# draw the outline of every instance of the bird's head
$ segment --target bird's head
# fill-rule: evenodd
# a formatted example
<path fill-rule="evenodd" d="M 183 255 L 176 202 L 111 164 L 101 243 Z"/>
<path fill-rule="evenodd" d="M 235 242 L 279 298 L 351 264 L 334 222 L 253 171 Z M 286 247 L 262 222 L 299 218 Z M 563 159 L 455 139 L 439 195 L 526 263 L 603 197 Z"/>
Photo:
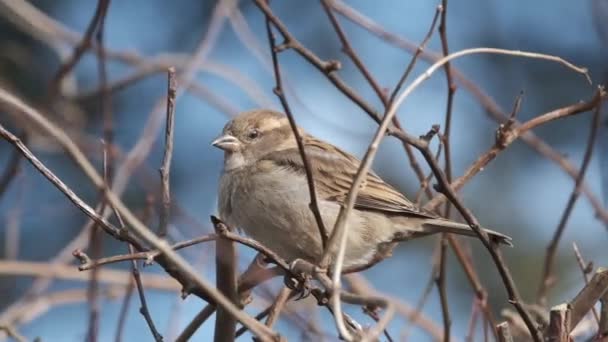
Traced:
<path fill-rule="evenodd" d="M 210 144 L 225 151 L 225 170 L 228 171 L 252 164 L 268 153 L 296 146 L 296 142 L 290 125 L 287 117 L 281 113 L 275 111 L 263 109 L 243 112 L 226 124 L 221 135 Z"/>

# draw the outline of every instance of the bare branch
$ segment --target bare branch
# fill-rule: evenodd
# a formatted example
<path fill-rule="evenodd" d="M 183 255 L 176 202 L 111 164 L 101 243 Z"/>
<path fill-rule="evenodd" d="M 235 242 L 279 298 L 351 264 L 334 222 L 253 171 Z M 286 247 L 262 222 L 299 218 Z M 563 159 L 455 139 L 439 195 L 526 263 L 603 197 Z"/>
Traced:
<path fill-rule="evenodd" d="M 498 341 L 501 342 L 513 342 L 513 338 L 511 334 L 508 322 L 502 322 L 496 326 L 496 328 L 498 332 Z"/>
<path fill-rule="evenodd" d="M 54 93 L 58 92 L 62 80 L 74 67 L 87 50 L 91 47 L 94 34 L 98 30 L 106 15 L 110 2 L 110 0 L 99 0 L 94 15 L 87 28 L 81 42 L 75 48 L 72 55 L 60 68 L 54 77 L 51 83 L 51 88 Z"/>
<path fill-rule="evenodd" d="M 217 234 L 221 237 L 216 240 L 216 286 L 233 304 L 240 305 L 240 299 L 237 290 L 237 263 L 236 246 L 232 241 L 223 237 L 224 232 L 228 232 L 229 228 L 220 221 L 212 217 L 211 219 Z M 237 321 L 229 312 L 220 307 L 218 308 L 215 322 L 214 337 L 214 342 L 234 341 Z"/>
<path fill-rule="evenodd" d="M 17 150 L 13 150 L 4 171 L 0 177 L 0 199 L 9 187 L 10 183 L 14 180 L 19 172 L 20 168 L 20 162 L 23 156 Z M 26 135 L 22 133 L 21 137 L 22 141 L 27 144 Z"/>
<path fill-rule="evenodd" d="M 55 264 L 20 261 L 8 261 L 2 260 L 0 263 L 0 275 L 27 276 L 38 276 L 51 277 L 64 280 L 79 281 L 85 282 L 89 280 L 88 274 L 80 272 L 72 266 Z M 180 289 L 178 283 L 169 277 L 151 274 L 142 276 L 143 286 L 153 289 L 167 291 L 177 291 Z M 120 271 L 116 270 L 102 269 L 99 274 L 98 278 L 99 282 L 115 285 L 126 286 L 129 284 L 130 272 Z"/>
<path fill-rule="evenodd" d="M 332 5 L 335 10 L 355 24 L 367 30 L 371 33 L 390 44 L 413 53 L 417 50 L 418 46 L 392 33 L 387 31 L 381 26 L 369 18 L 360 13 L 340 0 L 333 0 Z M 556 164 L 575 180 L 578 176 L 579 171 L 576 168 L 569 160 L 532 132 L 528 131 L 521 135 L 521 140 L 538 153 Z M 494 100 L 472 81 L 455 68 L 452 68 L 453 75 L 457 82 L 471 93 L 479 102 L 483 107 L 488 115 L 495 120 L 502 123 L 508 119 L 507 115 Z M 605 209 L 601 200 L 584 184 L 581 190 L 588 199 L 593 207 L 597 218 L 601 220 L 607 228 L 608 226 L 608 210 Z M 424 60 L 432 63 L 436 62 L 441 58 L 440 54 L 427 49 L 419 55 Z M 514 124 L 520 124 L 516 120 Z"/>
<path fill-rule="evenodd" d="M 608 269 L 599 268 L 597 270 L 589 282 L 575 297 L 570 303 L 571 313 L 571 327 L 574 328 L 597 302 L 608 290 Z"/>
<path fill-rule="evenodd" d="M 131 260 L 132 264 L 132 272 L 133 276 L 139 296 L 140 302 L 141 303 L 140 312 L 144 318 L 156 342 L 162 342 L 163 338 L 157 329 L 152 318 L 149 310 L 144 292 L 144 287 L 142 283 L 138 265 L 136 260 Z M 134 248 L 129 244 L 129 249 L 132 254 L 134 252 Z"/>
<path fill-rule="evenodd" d="M 160 173 L 162 188 L 162 207 L 158 232 L 159 236 L 163 237 L 167 235 L 168 224 L 170 217 L 171 203 L 170 180 L 170 172 L 173 152 L 175 111 L 175 101 L 177 89 L 175 69 L 171 67 L 167 70 L 168 78 L 167 100 L 166 119 L 165 142 L 165 149 L 164 151 L 162 165 L 160 169 Z"/>
<path fill-rule="evenodd" d="M 116 195 L 108 190 L 107 195 L 109 203 L 118 210 L 130 227 L 147 242 L 161 251 L 166 259 L 186 276 L 188 280 L 203 292 L 199 292 L 211 298 L 219 305 L 224 307 L 242 323 L 247 326 L 259 337 L 270 340 L 274 334 L 266 327 L 242 312 L 216 289 L 199 276 L 195 269 L 180 256 L 175 253 L 166 241 L 158 239 L 124 204 Z M 27 159 L 84 213 L 118 239 L 123 240 L 123 236 L 118 229 L 96 213 L 92 208 L 85 203 L 30 152 L 17 137 L 0 126 L 0 135 L 18 148 Z M 96 178 L 101 177 L 93 170 Z M 129 242 L 135 245 L 133 241 Z"/>
<path fill-rule="evenodd" d="M 570 308 L 568 304 L 563 304 L 552 307 L 550 314 L 550 324 L 548 328 L 547 337 L 547 341 L 552 342 L 570 342 L 571 320 L 571 313 Z"/>
<path fill-rule="evenodd" d="M 552 239 L 547 248 L 543 272 L 538 292 L 537 302 L 541 304 L 545 304 L 548 290 L 554 282 L 553 267 L 558 245 L 561 237 L 564 231 L 575 204 L 580 194 L 581 186 L 584 180 L 585 174 L 592 157 L 595 145 L 597 133 L 600 125 L 600 118 L 602 101 L 599 101 L 595 109 L 591 124 L 590 131 L 584 156 L 581 165 L 579 174 L 575 182 L 574 188 L 571 194 Z M 543 121 L 536 118 L 529 121 L 528 123 L 532 122 Z M 522 125 L 522 128 L 532 126 L 534 124 Z"/>
<path fill-rule="evenodd" d="M 283 286 L 280 291 L 272 305 L 268 313 L 268 316 L 265 323 L 268 327 L 272 327 L 276 321 L 277 321 L 284 306 L 288 300 L 292 295 L 292 290 L 285 286 Z"/>
<path fill-rule="evenodd" d="M 310 201 L 309 207 L 315 218 L 319 232 L 323 248 L 325 248 L 327 242 L 328 234 L 321 215 L 318 204 L 314 178 L 312 172 L 312 167 L 306 153 L 303 141 L 288 103 L 283 90 L 281 74 L 278 59 L 278 53 L 275 42 L 275 38 L 271 28 L 268 16 L 266 19 L 266 27 L 271 53 L 276 84 L 274 91 L 282 105 L 288 118 L 289 122 L 297 143 L 298 149 L 304 164 L 308 187 L 309 191 Z"/>

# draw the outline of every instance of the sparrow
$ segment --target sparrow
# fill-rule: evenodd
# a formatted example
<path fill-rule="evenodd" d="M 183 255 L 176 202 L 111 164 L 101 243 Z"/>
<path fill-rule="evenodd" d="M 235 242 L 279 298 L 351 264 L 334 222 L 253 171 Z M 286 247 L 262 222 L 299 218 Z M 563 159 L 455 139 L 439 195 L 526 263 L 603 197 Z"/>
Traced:
<path fill-rule="evenodd" d="M 318 262 L 324 252 L 319 228 L 309 205 L 310 196 L 304 164 L 287 116 L 271 110 L 261 109 L 241 113 L 226 124 L 220 136 L 211 144 L 224 151 L 224 163 L 218 190 L 218 208 L 220 217 L 231 227 L 235 227 L 291 263 L 301 258 L 312 263 Z M 343 268 L 348 269 L 366 268 L 378 256 L 399 242 L 439 233 L 449 233 L 472 236 L 477 236 L 468 225 L 445 219 L 419 208 L 393 187 L 385 182 L 371 170 L 367 175 L 347 222 L 349 228 Z M 331 144 L 318 139 L 298 128 L 311 166 L 319 209 L 325 227 L 331 233 L 338 214 L 347 196 L 356 173 L 360 165 L 360 160 Z M 511 237 L 489 230 L 485 230 L 493 241 L 511 245 Z"/>

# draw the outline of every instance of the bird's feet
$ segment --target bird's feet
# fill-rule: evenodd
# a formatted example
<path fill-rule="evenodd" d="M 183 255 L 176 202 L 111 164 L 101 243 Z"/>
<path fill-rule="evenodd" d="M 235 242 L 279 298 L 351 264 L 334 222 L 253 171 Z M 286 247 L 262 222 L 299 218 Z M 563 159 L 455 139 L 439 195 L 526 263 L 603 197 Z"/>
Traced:
<path fill-rule="evenodd" d="M 299 300 L 307 297 L 311 294 L 312 288 L 312 277 L 310 273 L 305 271 L 308 267 L 309 263 L 301 259 L 297 259 L 290 263 L 289 272 L 285 275 L 284 282 L 287 287 L 299 294 L 295 300 Z"/>

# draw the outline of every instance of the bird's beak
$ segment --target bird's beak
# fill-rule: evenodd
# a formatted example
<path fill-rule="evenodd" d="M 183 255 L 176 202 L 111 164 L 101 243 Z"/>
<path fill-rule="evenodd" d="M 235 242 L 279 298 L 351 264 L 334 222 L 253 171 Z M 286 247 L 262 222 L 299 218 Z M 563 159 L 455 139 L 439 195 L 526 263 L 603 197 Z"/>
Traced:
<path fill-rule="evenodd" d="M 239 140 L 233 136 L 228 134 L 225 134 L 220 136 L 213 141 L 212 140 L 211 145 L 228 152 L 234 152 L 236 151 L 240 148 L 241 144 Z"/>

